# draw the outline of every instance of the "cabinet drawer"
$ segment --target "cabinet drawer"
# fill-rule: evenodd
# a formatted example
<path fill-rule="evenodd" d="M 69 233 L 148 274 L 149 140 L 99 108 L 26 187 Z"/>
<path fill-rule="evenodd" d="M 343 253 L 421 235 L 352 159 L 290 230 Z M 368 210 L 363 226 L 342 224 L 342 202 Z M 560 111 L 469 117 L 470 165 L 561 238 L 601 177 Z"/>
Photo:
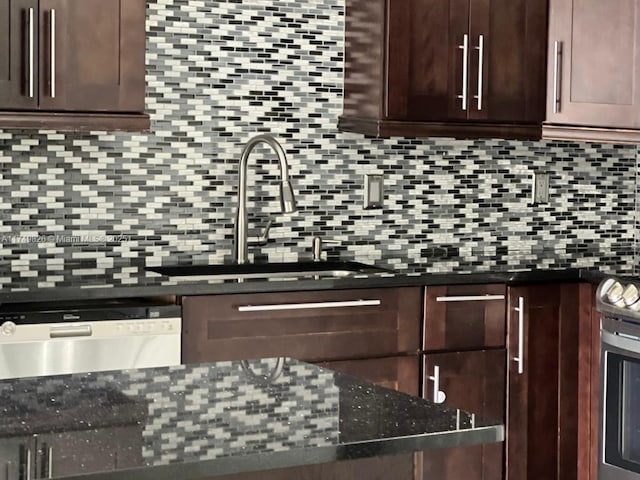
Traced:
<path fill-rule="evenodd" d="M 506 286 L 502 284 L 492 284 L 488 285 L 464 285 L 427 287 L 425 298 L 424 330 L 423 347 L 424 351 L 467 350 L 505 346 L 506 304 Z"/>
<path fill-rule="evenodd" d="M 288 356 L 303 360 L 312 361 L 375 357 L 418 352 L 420 345 L 421 288 L 414 287 L 310 292 L 299 292 L 186 297 L 183 301 L 183 363 L 279 356 Z"/>

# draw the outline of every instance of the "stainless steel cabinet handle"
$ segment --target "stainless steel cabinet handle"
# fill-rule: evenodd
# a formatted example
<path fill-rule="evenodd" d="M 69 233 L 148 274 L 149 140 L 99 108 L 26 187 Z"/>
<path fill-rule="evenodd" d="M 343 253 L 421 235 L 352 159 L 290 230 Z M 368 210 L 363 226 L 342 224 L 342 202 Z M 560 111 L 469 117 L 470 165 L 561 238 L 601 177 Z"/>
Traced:
<path fill-rule="evenodd" d="M 440 367 L 437 365 L 434 366 L 434 371 L 433 375 L 428 377 L 428 381 L 429 380 L 433 381 L 433 395 L 432 399 L 434 403 L 439 404 L 444 402 L 446 398 L 445 393 L 440 390 Z"/>
<path fill-rule="evenodd" d="M 560 113 L 561 109 L 561 101 L 560 82 L 561 70 L 562 42 L 558 41 L 554 41 L 554 75 L 553 96 L 553 100 L 554 104 L 553 109 L 554 114 Z"/>
<path fill-rule="evenodd" d="M 56 10 L 52 9 L 50 13 L 50 90 L 51 98 L 56 98 Z"/>
<path fill-rule="evenodd" d="M 463 40 L 463 44 L 457 47 L 463 51 L 463 79 L 462 94 L 457 96 L 462 102 L 462 110 L 467 111 L 468 90 L 468 68 L 469 38 L 468 34 L 464 34 Z"/>
<path fill-rule="evenodd" d="M 477 301 L 485 301 L 504 300 L 506 296 L 502 295 L 479 295 L 475 296 L 442 296 L 436 297 L 436 302 L 454 302 Z"/>
<path fill-rule="evenodd" d="M 31 473 L 32 456 L 31 449 L 30 447 L 27 447 L 26 454 L 26 480 L 32 480 Z"/>
<path fill-rule="evenodd" d="M 484 36 L 479 34 L 478 45 L 475 49 L 478 50 L 478 80 L 477 82 L 478 94 L 473 97 L 477 99 L 477 108 L 480 112 L 482 110 L 483 92 L 483 72 L 484 50 Z"/>
<path fill-rule="evenodd" d="M 518 355 L 512 359 L 518 363 L 518 374 L 524 374 L 524 297 L 519 297 L 518 303 L 518 307 L 514 310 L 518 312 Z"/>
<path fill-rule="evenodd" d="M 34 49 L 35 45 L 34 30 L 34 8 L 29 8 L 28 13 L 28 94 L 29 98 L 34 98 Z"/>
<path fill-rule="evenodd" d="M 49 447 L 48 449 L 47 464 L 47 475 L 48 480 L 53 478 L 53 447 Z"/>
<path fill-rule="evenodd" d="M 308 309 L 331 308 L 353 307 L 370 306 L 377 306 L 381 305 L 381 300 L 377 299 L 375 300 L 360 300 L 346 301 L 324 302 L 300 303 L 265 305 L 247 305 L 238 307 L 238 312 L 280 311 L 283 310 L 297 310 Z"/>
<path fill-rule="evenodd" d="M 90 325 L 79 325 L 77 326 L 70 326 L 50 327 L 50 338 L 62 338 L 71 337 L 92 336 L 92 329 Z"/>

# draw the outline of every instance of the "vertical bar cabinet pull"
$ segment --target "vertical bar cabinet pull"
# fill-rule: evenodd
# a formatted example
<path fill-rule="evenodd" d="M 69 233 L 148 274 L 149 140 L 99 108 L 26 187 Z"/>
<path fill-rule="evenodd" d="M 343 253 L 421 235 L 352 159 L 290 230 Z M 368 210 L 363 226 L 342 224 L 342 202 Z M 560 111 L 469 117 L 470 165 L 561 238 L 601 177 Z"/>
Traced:
<path fill-rule="evenodd" d="M 467 111 L 468 88 L 468 68 L 469 38 L 468 34 L 464 34 L 463 40 L 463 44 L 457 47 L 463 51 L 463 68 L 462 75 L 463 77 L 462 94 L 457 96 L 457 98 L 461 99 L 462 105 L 462 110 Z"/>
<path fill-rule="evenodd" d="M 31 448 L 27 446 L 26 455 L 26 480 L 32 480 L 31 473 L 32 455 Z"/>
<path fill-rule="evenodd" d="M 56 97 L 56 9 L 51 9 L 50 16 L 50 89 L 51 99 Z"/>
<path fill-rule="evenodd" d="M 47 453 L 47 478 L 52 480 L 53 476 L 53 447 L 49 446 Z"/>
<path fill-rule="evenodd" d="M 478 81 L 477 83 L 478 93 L 475 97 L 477 100 L 477 108 L 480 112 L 482 110 L 483 94 L 483 73 L 484 51 L 484 36 L 479 34 L 478 45 L 475 49 L 478 50 Z"/>
<path fill-rule="evenodd" d="M 518 363 L 518 374 L 524 374 L 524 297 L 519 297 L 518 302 L 518 307 L 515 308 L 515 311 L 518 312 L 518 352 L 517 356 L 512 359 Z"/>
<path fill-rule="evenodd" d="M 28 11 L 28 94 L 29 98 L 34 98 L 34 45 L 35 41 L 34 36 L 34 8 L 29 8 Z"/>
<path fill-rule="evenodd" d="M 433 381 L 434 385 L 433 390 L 433 394 L 432 399 L 434 403 L 439 404 L 443 403 L 446 398 L 446 394 L 440 390 L 440 367 L 437 365 L 434 366 L 434 371 L 433 375 L 428 377 L 429 380 Z"/>
<path fill-rule="evenodd" d="M 561 109 L 561 95 L 560 86 L 561 66 L 562 46 L 562 42 L 558 41 L 554 41 L 554 70 L 553 93 L 553 103 L 554 101 L 553 112 L 555 114 L 560 113 Z"/>

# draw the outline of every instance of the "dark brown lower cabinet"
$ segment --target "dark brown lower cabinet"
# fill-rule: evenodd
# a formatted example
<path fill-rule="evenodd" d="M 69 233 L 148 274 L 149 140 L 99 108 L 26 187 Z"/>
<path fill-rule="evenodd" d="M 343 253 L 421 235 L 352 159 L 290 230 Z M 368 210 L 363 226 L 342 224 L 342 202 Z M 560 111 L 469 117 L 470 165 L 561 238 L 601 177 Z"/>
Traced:
<path fill-rule="evenodd" d="M 577 461 L 577 479 L 582 480 L 597 480 L 599 423 L 600 357 L 600 315 L 596 308 L 594 297 L 598 286 L 584 283 L 580 285 L 579 342 L 578 399 L 577 411 L 579 411 L 577 429 L 578 454 Z"/>
<path fill-rule="evenodd" d="M 403 353 L 414 354 L 420 349 L 421 291 L 420 287 L 266 293 L 184 297 L 183 302 L 182 363 L 191 363 L 285 356 L 311 362 L 396 356 Z"/>
<path fill-rule="evenodd" d="M 215 480 L 354 480 L 358 479 L 377 480 L 415 480 L 414 454 L 403 454 L 392 456 L 343 461 L 325 464 L 296 467 L 220 477 L 215 477 Z M 419 381 L 419 356 L 410 356 L 330 362 L 321 362 L 319 365 L 332 370 L 357 377 L 387 388 L 391 388 L 410 394 L 417 395 Z"/>
<path fill-rule="evenodd" d="M 593 286 L 593 290 L 589 292 L 592 308 L 589 316 L 584 317 L 588 323 L 585 327 L 585 335 L 587 335 L 591 346 L 588 360 L 581 362 L 582 372 L 589 371 L 589 378 L 583 382 L 584 387 L 580 392 L 585 392 L 586 397 L 582 396 L 584 403 L 589 402 L 589 432 L 590 437 L 589 448 L 589 478 L 592 480 L 597 480 L 598 474 L 600 403 L 600 347 L 601 349 L 600 313 L 596 310 L 595 301 L 595 294 L 597 287 Z M 578 476 L 581 479 L 585 477 Z"/>
<path fill-rule="evenodd" d="M 509 288 L 508 331 L 508 383 L 506 457 L 506 470 L 507 480 L 543 479 L 548 480 L 582 480 L 577 471 L 578 459 L 578 419 L 580 415 L 578 399 L 580 366 L 579 353 L 580 317 L 579 312 L 580 284 L 569 284 L 522 286 Z"/>
<path fill-rule="evenodd" d="M 408 463 L 405 455 L 399 455 L 357 460 L 351 460 L 334 463 L 289 468 L 250 473 L 212 477 L 207 480 L 362 480 L 410 480 L 414 479 L 413 463 L 410 458 Z M 446 480 L 434 476 L 431 480 Z"/>
<path fill-rule="evenodd" d="M 428 352 L 433 351 L 463 351 L 505 347 L 505 332 L 506 286 L 502 284 L 492 284 L 482 285 L 472 284 L 468 285 L 428 286 L 425 291 L 425 306 L 423 340 L 423 350 Z"/>
<path fill-rule="evenodd" d="M 98 472 L 109 472 L 116 468 L 133 468 L 139 466 L 142 460 L 142 425 L 133 425 L 103 428 L 86 431 L 74 431 L 56 434 L 37 434 L 0 440 L 0 457 L 2 464 L 0 478 L 4 480 L 39 478 L 50 478 Z"/>
<path fill-rule="evenodd" d="M 424 355 L 424 366 L 423 393 L 425 398 L 434 399 L 434 369 L 438 369 L 440 397 L 445 405 L 476 413 L 479 417 L 504 421 L 505 405 L 505 369 L 506 353 L 505 349 L 430 354 Z M 478 446 L 451 448 L 421 454 L 421 478 L 425 480 L 439 479 L 448 480 L 500 480 L 503 476 L 503 443 Z"/>
<path fill-rule="evenodd" d="M 83 466 L 85 472 L 108 472 L 117 466 L 119 468 L 131 468 L 139 466 L 142 460 L 142 449 L 143 441 L 141 424 L 132 426 L 107 428 L 97 431 L 79 431 L 71 433 L 42 435 L 38 437 L 40 445 L 47 445 L 51 447 L 50 454 L 52 476 L 61 476 L 79 474 L 78 465 Z M 92 445 L 91 449 L 85 448 L 88 444 Z"/>
<path fill-rule="evenodd" d="M 420 328 L 422 308 L 422 289 L 418 287 L 247 294 L 189 297 L 183 298 L 183 363 L 191 363 L 277 356 L 287 356 L 316 363 L 329 369 L 354 376 L 381 386 L 417 396 L 420 382 Z M 379 480 L 414 480 L 414 454 L 400 455 L 338 462 L 219 477 L 215 480 L 352 480 L 356 479 Z"/>

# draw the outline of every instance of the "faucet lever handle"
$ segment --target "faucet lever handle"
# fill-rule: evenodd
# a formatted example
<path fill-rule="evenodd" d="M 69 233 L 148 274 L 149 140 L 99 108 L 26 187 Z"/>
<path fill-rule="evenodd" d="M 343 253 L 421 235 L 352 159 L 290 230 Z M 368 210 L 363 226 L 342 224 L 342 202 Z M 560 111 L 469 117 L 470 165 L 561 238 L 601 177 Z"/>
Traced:
<path fill-rule="evenodd" d="M 273 224 L 273 218 L 270 217 L 266 225 L 260 235 L 252 238 L 248 240 L 248 244 L 255 245 L 264 245 L 268 243 L 269 237 L 269 233 L 271 228 Z"/>

